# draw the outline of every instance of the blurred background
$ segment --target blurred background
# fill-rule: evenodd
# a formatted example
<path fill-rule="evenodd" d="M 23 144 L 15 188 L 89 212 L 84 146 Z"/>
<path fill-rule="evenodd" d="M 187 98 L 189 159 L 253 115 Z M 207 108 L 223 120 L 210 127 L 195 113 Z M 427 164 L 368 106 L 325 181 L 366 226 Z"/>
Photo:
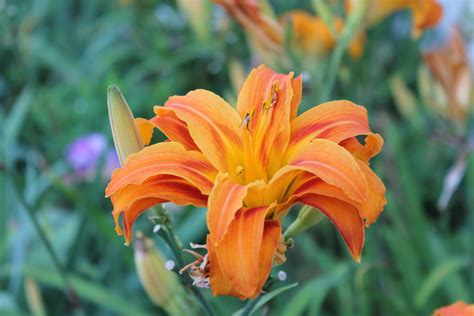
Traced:
<path fill-rule="evenodd" d="M 273 272 L 285 271 L 287 278 L 281 285 L 299 284 L 271 300 L 255 315 L 430 315 L 434 309 L 458 300 L 474 303 L 474 127 L 473 123 L 474 5 L 470 0 L 439 1 L 443 7 L 442 21 L 414 35 L 414 9 L 405 7 L 389 12 L 375 22 L 362 19 L 352 21 L 346 0 L 259 1 L 264 15 L 280 23 L 285 35 L 277 49 L 268 49 L 267 38 L 257 38 L 220 5 L 204 0 L 84 0 L 66 1 L 36 0 L 24 1 L 0 0 L 0 315 L 137 315 L 166 314 L 148 298 L 136 274 L 133 247 L 123 246 L 123 239 L 115 234 L 110 201 L 104 198 L 104 189 L 112 171 L 118 164 L 109 128 L 106 102 L 108 85 L 119 85 L 136 117 L 152 117 L 154 105 L 162 105 L 171 95 L 182 95 L 195 88 L 209 89 L 234 103 L 238 88 L 251 68 L 263 62 L 282 72 L 294 71 L 304 77 L 301 112 L 327 100 L 347 99 L 368 108 L 372 129 L 384 137 L 385 146 L 372 165 L 387 187 L 388 203 L 378 221 L 367 230 L 361 265 L 353 262 L 336 230 L 327 219 L 295 239 L 295 246 L 287 251 L 288 261 Z M 206 241 L 205 209 L 167 205 L 177 233 L 184 243 Z M 298 20 L 284 19 L 294 10 L 301 10 L 328 23 L 339 15 L 345 22 L 337 40 L 320 41 L 329 35 L 310 30 L 297 31 Z M 212 297 L 209 290 L 201 290 L 219 315 L 229 315 L 246 304 L 235 298 Z M 143 215 L 135 226 L 151 238 L 153 225 Z M 166 260 L 173 256 L 161 239 L 153 239 Z M 299 212 L 293 210 L 286 220 L 287 226 Z M 368 5 L 369 10 L 378 10 L 377 1 Z M 165 137 L 155 133 L 156 142 Z"/>

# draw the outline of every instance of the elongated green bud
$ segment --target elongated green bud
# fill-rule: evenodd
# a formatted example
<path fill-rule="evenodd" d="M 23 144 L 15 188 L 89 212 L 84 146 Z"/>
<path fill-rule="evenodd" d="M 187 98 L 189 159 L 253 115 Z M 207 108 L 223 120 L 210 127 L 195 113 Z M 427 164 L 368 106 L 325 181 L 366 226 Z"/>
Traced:
<path fill-rule="evenodd" d="M 111 129 L 116 150 L 121 164 L 124 164 L 128 156 L 139 151 L 144 148 L 143 144 L 137 129 L 132 112 L 129 107 L 124 97 L 117 86 L 110 86 L 108 89 L 108 109 Z"/>
<path fill-rule="evenodd" d="M 305 205 L 300 211 L 297 218 L 287 229 L 284 234 L 284 238 L 291 238 L 304 231 L 314 226 L 320 222 L 323 218 L 323 214 L 318 210 L 312 207 Z"/>
<path fill-rule="evenodd" d="M 161 255 L 155 247 L 153 241 L 145 237 L 142 232 L 137 232 L 134 244 L 134 255 L 137 272 L 141 283 L 151 301 L 165 310 L 171 315 L 192 315 L 194 306 L 192 301 L 187 297 L 183 286 L 180 282 L 176 274 L 167 268 L 174 268 L 170 264 L 165 262 Z"/>

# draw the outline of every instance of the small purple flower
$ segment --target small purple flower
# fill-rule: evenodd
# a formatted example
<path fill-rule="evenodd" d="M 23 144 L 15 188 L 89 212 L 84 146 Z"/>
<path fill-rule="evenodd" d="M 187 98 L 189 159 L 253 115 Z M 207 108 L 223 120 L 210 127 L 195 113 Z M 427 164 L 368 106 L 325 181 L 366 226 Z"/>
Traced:
<path fill-rule="evenodd" d="M 72 178 L 77 181 L 84 180 L 89 180 L 95 177 L 102 159 L 104 159 L 103 173 L 103 177 L 108 179 L 111 175 L 112 171 L 120 166 L 116 152 L 107 145 L 106 137 L 100 133 L 92 133 L 80 137 L 73 141 L 68 147 L 65 155 L 68 162 L 71 166 L 73 170 Z"/>

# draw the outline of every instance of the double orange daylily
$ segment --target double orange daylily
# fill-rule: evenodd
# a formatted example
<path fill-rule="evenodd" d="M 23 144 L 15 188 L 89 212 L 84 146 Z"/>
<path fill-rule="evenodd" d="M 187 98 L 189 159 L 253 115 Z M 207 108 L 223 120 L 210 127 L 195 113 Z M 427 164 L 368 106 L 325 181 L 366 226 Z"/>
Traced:
<path fill-rule="evenodd" d="M 132 224 L 145 209 L 155 204 L 169 201 L 182 205 L 207 206 L 207 222 L 208 228 L 207 247 L 209 254 L 210 284 L 214 295 L 232 295 L 250 299 L 258 295 L 270 272 L 282 235 L 281 221 L 293 203 L 303 203 L 319 209 L 332 221 L 341 234 L 355 260 L 360 260 L 364 239 L 364 227 L 375 221 L 386 203 L 384 185 L 369 166 L 369 160 L 380 152 L 384 139 L 370 131 L 366 109 L 347 101 L 335 101 L 322 104 L 297 117 L 297 111 L 302 95 L 302 77 L 293 78 L 293 74 L 278 74 L 263 65 L 252 71 L 240 91 L 236 110 L 218 96 L 206 90 L 195 90 L 184 96 L 173 96 L 162 106 L 155 107 L 156 116 L 149 120 L 165 134 L 171 141 L 152 145 L 129 157 L 123 167 L 115 171 L 106 190 L 106 195 L 111 197 L 117 233 L 122 234 L 122 226 L 127 244 L 132 239 Z M 366 134 L 365 145 L 360 144 L 355 137 Z M 122 213 L 122 225 L 118 222 Z"/>

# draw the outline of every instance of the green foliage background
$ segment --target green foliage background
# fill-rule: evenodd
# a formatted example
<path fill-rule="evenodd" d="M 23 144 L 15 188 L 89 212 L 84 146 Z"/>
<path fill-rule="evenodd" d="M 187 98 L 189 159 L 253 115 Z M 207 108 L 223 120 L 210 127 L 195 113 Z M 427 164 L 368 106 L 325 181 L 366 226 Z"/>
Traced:
<path fill-rule="evenodd" d="M 96 180 L 72 186 L 64 183 L 63 177 L 70 169 L 64 157 L 65 148 L 77 137 L 92 132 L 105 133 L 111 141 L 107 115 L 106 94 L 108 85 L 115 84 L 121 88 L 136 116 L 152 117 L 152 105 L 164 103 L 169 95 L 184 94 L 191 89 L 206 88 L 229 98 L 236 97 L 230 82 L 227 64 L 231 58 L 239 60 L 249 68 L 251 58 L 244 35 L 238 26 L 232 23 L 230 32 L 222 32 L 216 25 L 224 14 L 217 10 L 209 21 L 210 39 L 198 39 L 173 1 L 147 0 L 114 1 L 104 0 L 49 1 L 45 0 L 25 1 L 2 0 L 0 8 L 0 314 L 29 315 L 31 306 L 25 297 L 24 282 L 28 278 L 38 283 L 48 315 L 120 315 L 159 314 L 164 312 L 153 306 L 142 289 L 135 272 L 132 248 L 123 247 L 123 240 L 115 235 L 109 201 L 104 198 L 105 179 L 98 176 Z M 362 264 L 353 263 L 338 233 L 327 219 L 311 230 L 295 238 L 295 246 L 287 252 L 288 261 L 273 272 L 286 271 L 288 278 L 281 287 L 297 281 L 299 285 L 277 296 L 255 314 L 271 315 L 429 315 L 435 308 L 460 300 L 474 302 L 474 156 L 469 155 L 466 173 L 446 212 L 439 212 L 435 207 L 446 173 L 456 159 L 459 149 L 455 142 L 442 141 L 457 132 L 428 109 L 422 101 L 418 101 L 416 114 L 410 120 L 400 115 L 393 100 L 388 79 L 397 74 L 417 93 L 416 70 L 421 61 L 418 43 L 409 37 L 393 38 L 388 20 L 369 31 L 364 56 L 358 61 L 345 56 L 338 70 L 337 82 L 330 99 L 348 99 L 369 109 L 372 128 L 386 139 L 384 150 L 372 165 L 387 186 L 389 202 L 379 220 L 367 232 Z M 176 229 L 183 241 L 203 242 L 206 233 L 205 210 L 189 207 L 172 213 Z M 81 305 L 75 306 L 68 301 L 64 285 L 28 215 L 27 208 L 32 210 L 69 274 Z M 303 108 L 314 106 L 320 101 L 328 61 L 323 59 L 304 85 Z M 229 315 L 246 304 L 237 299 L 224 297 L 212 298 L 208 290 L 202 290 L 219 315 Z M 311 10 L 310 1 L 281 1 L 271 1 L 279 13 L 296 7 Z M 151 236 L 151 224 L 142 216 L 137 226 Z M 158 245 L 167 258 L 173 258 L 165 245 L 156 238 Z M 304 63 L 295 63 L 294 72 L 306 71 Z M 291 212 L 286 224 L 298 214 L 296 210 Z"/>

